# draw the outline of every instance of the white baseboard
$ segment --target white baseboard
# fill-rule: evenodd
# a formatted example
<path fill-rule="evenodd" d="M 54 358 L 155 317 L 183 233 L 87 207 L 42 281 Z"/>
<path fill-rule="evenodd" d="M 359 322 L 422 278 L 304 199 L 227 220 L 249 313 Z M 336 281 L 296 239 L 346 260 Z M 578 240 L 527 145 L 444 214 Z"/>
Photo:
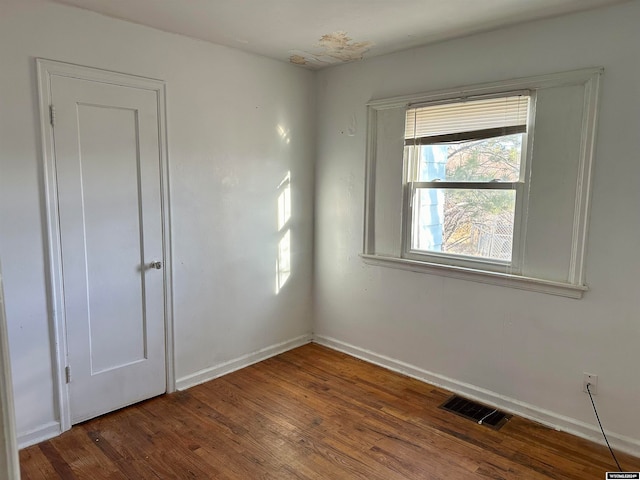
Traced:
<path fill-rule="evenodd" d="M 61 434 L 61 426 L 59 422 L 53 421 L 26 432 L 18 434 L 18 447 L 21 449 L 55 437 Z"/>
<path fill-rule="evenodd" d="M 183 390 L 214 379 L 284 352 L 311 342 L 312 340 L 312 334 L 306 334 L 290 340 L 266 347 L 255 352 L 241 356 L 236 358 L 177 379 L 176 384 L 177 390 Z"/>
<path fill-rule="evenodd" d="M 488 390 L 434 373 L 406 363 L 341 341 L 333 338 L 320 335 L 314 335 L 313 342 L 343 352 L 355 357 L 388 369 L 445 389 L 472 399 L 548 426 L 600 444 L 605 444 L 600 431 L 597 427 L 572 418 L 561 415 L 509 397 L 504 396 Z M 613 448 L 640 457 L 640 440 L 613 433 L 607 432 L 607 436 Z"/>

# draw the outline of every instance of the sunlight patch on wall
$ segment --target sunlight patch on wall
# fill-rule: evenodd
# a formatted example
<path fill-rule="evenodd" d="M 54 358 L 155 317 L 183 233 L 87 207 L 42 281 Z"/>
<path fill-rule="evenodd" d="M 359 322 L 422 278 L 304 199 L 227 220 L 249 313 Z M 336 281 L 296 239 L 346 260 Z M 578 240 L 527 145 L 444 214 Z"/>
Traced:
<path fill-rule="evenodd" d="M 277 125 L 277 131 L 279 135 L 286 144 L 289 144 L 291 140 L 289 135 L 290 131 L 281 125 Z"/>
<path fill-rule="evenodd" d="M 291 275 L 291 258 L 290 251 L 291 247 L 290 234 L 290 230 L 287 230 L 278 245 L 277 275 L 277 288 L 276 293 L 279 293 Z"/>
<path fill-rule="evenodd" d="M 278 231 L 282 230 L 291 217 L 290 177 L 290 173 L 288 172 L 286 177 L 281 183 L 279 187 L 280 193 L 278 197 Z"/>
<path fill-rule="evenodd" d="M 289 170 L 277 188 L 278 192 L 277 207 L 277 226 L 279 238 L 276 265 L 276 294 L 279 293 L 291 275 L 291 234 L 289 226 L 291 215 L 291 174 Z"/>

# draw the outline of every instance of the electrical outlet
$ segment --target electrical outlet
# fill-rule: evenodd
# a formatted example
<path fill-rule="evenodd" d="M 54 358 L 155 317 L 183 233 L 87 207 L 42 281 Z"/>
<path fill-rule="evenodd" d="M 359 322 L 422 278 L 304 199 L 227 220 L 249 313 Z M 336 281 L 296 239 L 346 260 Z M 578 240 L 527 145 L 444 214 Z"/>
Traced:
<path fill-rule="evenodd" d="M 587 388 L 587 384 L 589 384 L 589 390 L 593 396 L 597 394 L 598 376 L 594 374 L 587 373 L 583 373 L 583 392 L 588 394 Z"/>

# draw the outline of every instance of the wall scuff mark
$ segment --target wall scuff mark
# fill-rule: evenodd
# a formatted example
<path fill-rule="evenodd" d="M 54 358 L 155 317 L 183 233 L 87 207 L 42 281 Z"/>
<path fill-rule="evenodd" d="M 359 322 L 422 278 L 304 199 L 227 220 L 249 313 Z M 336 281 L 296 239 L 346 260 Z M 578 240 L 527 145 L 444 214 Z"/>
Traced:
<path fill-rule="evenodd" d="M 297 50 L 292 52 L 289 58 L 290 62 L 295 64 L 319 67 L 362 59 L 365 53 L 374 45 L 371 41 L 355 42 L 348 36 L 346 32 L 338 31 L 333 33 L 327 34 L 321 37 L 316 45 L 319 51 L 309 52 Z"/>

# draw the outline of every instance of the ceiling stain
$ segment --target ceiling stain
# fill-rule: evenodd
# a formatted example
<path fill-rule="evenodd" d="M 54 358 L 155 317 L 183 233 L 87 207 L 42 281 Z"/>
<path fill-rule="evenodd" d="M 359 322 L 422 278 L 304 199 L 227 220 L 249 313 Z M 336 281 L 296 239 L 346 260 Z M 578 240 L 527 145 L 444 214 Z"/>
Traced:
<path fill-rule="evenodd" d="M 351 38 L 347 36 L 346 32 L 339 32 L 323 35 L 320 39 L 318 45 L 324 49 L 324 54 L 342 61 L 349 61 L 362 59 L 364 54 L 369 50 L 373 43 L 368 41 L 362 42 L 353 42 Z"/>
<path fill-rule="evenodd" d="M 316 44 L 317 50 L 309 52 L 303 51 L 292 51 L 289 59 L 291 63 L 300 65 L 317 66 L 324 66 L 336 63 L 347 62 L 362 59 L 365 53 L 375 44 L 369 41 L 355 42 L 348 36 L 346 32 L 338 31 L 333 33 L 323 35 Z"/>
<path fill-rule="evenodd" d="M 289 61 L 294 64 L 301 65 L 306 65 L 307 61 L 304 56 L 303 56 L 295 54 L 289 57 Z"/>

